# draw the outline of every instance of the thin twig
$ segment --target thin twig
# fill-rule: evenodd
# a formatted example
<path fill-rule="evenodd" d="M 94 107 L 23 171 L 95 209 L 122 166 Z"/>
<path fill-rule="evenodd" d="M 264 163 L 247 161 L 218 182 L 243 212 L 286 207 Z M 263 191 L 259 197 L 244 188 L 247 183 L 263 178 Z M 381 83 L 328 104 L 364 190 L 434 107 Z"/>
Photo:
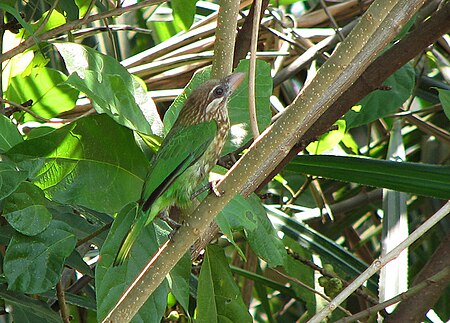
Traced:
<path fill-rule="evenodd" d="M 102 226 L 102 227 L 91 234 L 82 239 L 81 239 L 77 242 L 76 247 L 77 247 L 91 240 L 103 232 L 107 230 L 111 227 L 112 223 L 112 222 Z"/>
<path fill-rule="evenodd" d="M 342 42 L 344 40 L 344 36 L 343 36 L 337 23 L 332 14 L 328 9 L 326 5 L 324 0 L 319 0 L 322 7 L 325 13 L 328 17 L 336 33 L 339 37 Z"/>
<path fill-rule="evenodd" d="M 405 300 L 429 286 L 438 283 L 442 280 L 446 279 L 450 274 L 450 268 L 447 267 L 419 284 L 415 285 L 407 291 L 400 294 L 390 299 L 371 307 L 364 310 L 349 317 L 344 318 L 340 320 L 336 321 L 336 323 L 342 323 L 353 322 L 360 319 L 370 316 L 384 309 L 389 306 Z"/>
<path fill-rule="evenodd" d="M 328 301 L 332 300 L 326 295 L 320 292 L 306 284 L 294 277 L 289 276 L 278 270 L 274 268 L 275 269 L 271 269 L 281 276 L 287 279 L 292 281 L 300 286 L 317 295 Z M 351 315 L 349 311 L 346 309 L 340 306 L 338 306 L 339 309 L 348 315 Z"/>
<path fill-rule="evenodd" d="M 55 0 L 50 8 L 47 13 L 47 14 L 41 24 L 35 32 L 36 35 L 38 35 L 42 30 L 45 26 L 49 20 L 51 16 L 51 15 L 55 9 L 59 2 L 59 0 Z"/>
<path fill-rule="evenodd" d="M 430 229 L 450 212 L 450 200 L 445 205 L 413 232 L 411 233 L 409 237 L 402 242 L 383 257 L 377 259 L 359 276 L 346 288 L 338 295 L 326 306 L 309 321 L 311 323 L 317 322 L 317 323 L 321 322 L 340 304 L 345 300 L 359 287 L 363 284 L 373 275 L 377 272 L 390 261 L 398 257 L 402 251 L 409 247 L 413 243 L 420 238 Z"/>
<path fill-rule="evenodd" d="M 27 108 L 22 105 L 6 99 L 0 98 L 0 102 L 2 103 L 6 103 L 20 110 L 30 114 L 31 115 L 35 118 L 41 121 L 46 122 L 50 122 L 50 120 L 42 117 L 37 114 L 31 110 Z"/>
<path fill-rule="evenodd" d="M 69 313 L 68 313 L 66 305 L 64 291 L 60 281 L 58 282 L 56 286 L 57 296 L 60 310 L 60 314 L 63 322 L 65 323 L 69 323 L 70 321 Z"/>
<path fill-rule="evenodd" d="M 253 138 L 255 139 L 260 135 L 257 122 L 256 103 L 255 81 L 256 75 L 256 55 L 258 40 L 259 29 L 261 9 L 261 0 L 255 0 L 255 6 L 253 22 L 251 43 L 250 54 L 249 73 L 248 94 L 249 111 L 251 130 L 252 128 Z"/>

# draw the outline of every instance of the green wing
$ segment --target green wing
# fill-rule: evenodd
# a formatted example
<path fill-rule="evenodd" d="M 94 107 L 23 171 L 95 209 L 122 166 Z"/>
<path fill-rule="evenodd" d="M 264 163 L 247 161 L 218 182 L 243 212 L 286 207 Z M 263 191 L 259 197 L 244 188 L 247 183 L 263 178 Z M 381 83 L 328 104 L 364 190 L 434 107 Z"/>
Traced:
<path fill-rule="evenodd" d="M 170 131 L 153 161 L 143 189 L 142 198 L 144 211 L 148 210 L 156 199 L 167 190 L 176 178 L 201 157 L 216 135 L 217 129 L 217 125 L 215 121 L 211 121 L 189 126 L 180 130 L 174 129 Z"/>
<path fill-rule="evenodd" d="M 160 210 L 152 210 L 151 215 L 148 211 L 157 198 L 167 190 L 177 177 L 181 175 L 186 169 L 200 158 L 214 138 L 217 131 L 217 125 L 215 121 L 212 121 L 189 126 L 181 129 L 172 129 L 168 134 L 156 156 L 153 161 L 142 192 L 142 210 L 125 237 L 113 263 L 116 265 L 122 264 L 127 257 L 142 228 L 152 220 L 151 216 L 155 216 Z"/>

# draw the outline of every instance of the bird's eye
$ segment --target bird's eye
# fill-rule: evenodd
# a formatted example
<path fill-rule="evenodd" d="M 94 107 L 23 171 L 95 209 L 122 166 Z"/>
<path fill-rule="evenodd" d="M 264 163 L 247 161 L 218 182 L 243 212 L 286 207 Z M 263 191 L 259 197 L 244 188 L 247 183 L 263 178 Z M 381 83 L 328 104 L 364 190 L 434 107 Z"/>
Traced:
<path fill-rule="evenodd" d="M 215 88 L 213 92 L 213 93 L 215 97 L 220 97 L 224 95 L 225 91 L 224 91 L 223 87 L 219 86 Z"/>

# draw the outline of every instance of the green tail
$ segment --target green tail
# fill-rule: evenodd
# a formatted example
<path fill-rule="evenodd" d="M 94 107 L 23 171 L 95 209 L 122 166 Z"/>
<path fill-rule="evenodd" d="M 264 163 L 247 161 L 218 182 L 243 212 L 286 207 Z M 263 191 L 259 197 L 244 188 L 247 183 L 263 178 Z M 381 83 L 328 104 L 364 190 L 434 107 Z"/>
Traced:
<path fill-rule="evenodd" d="M 142 229 L 145 225 L 147 221 L 147 217 L 142 214 L 133 224 L 122 242 L 122 243 L 114 261 L 114 266 L 122 265 L 128 256 L 134 243 L 138 237 Z"/>

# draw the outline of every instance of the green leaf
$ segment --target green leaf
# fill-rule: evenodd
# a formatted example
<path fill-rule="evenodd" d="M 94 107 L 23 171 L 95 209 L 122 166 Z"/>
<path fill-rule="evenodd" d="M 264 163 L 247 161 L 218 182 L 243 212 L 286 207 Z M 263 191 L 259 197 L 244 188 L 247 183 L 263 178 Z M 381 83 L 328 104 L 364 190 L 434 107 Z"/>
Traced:
<path fill-rule="evenodd" d="M 3 199 L 8 196 L 16 190 L 22 182 L 26 180 L 28 176 L 28 172 L 23 170 L 19 169 L 15 164 L 8 161 L 2 161 L 0 164 L 0 199 Z"/>
<path fill-rule="evenodd" d="M 41 34 L 45 32 L 60 26 L 66 23 L 66 18 L 61 13 L 56 10 L 52 10 L 50 16 L 46 22 L 46 23 L 39 32 L 39 34 Z M 49 11 L 47 11 L 43 13 L 41 17 L 37 22 L 32 24 L 34 31 L 37 31 L 45 20 L 49 13 Z M 66 2 L 68 0 L 66 0 L 62 2 Z"/>
<path fill-rule="evenodd" d="M 71 21 L 75 20 L 79 18 L 79 10 L 75 2 L 75 0 L 67 0 L 59 2 L 57 7 L 60 12 L 64 13 L 68 20 Z"/>
<path fill-rule="evenodd" d="M 128 259 L 123 265 L 117 266 L 113 266 L 114 260 L 120 245 L 133 222 L 136 216 L 139 216 L 140 210 L 135 202 L 124 207 L 119 213 L 116 218 L 100 253 L 100 259 L 95 273 L 97 301 L 98 303 L 97 318 L 99 322 L 103 320 L 121 297 L 124 292 L 148 261 L 157 249 L 159 245 L 157 235 L 158 233 L 153 222 L 142 229 L 140 234 L 133 246 Z M 156 290 L 141 308 L 133 320 L 137 322 L 141 321 L 159 323 L 166 308 L 168 291 L 168 284 L 165 280 Z M 159 231 L 159 234 L 167 236 L 167 231 Z"/>
<path fill-rule="evenodd" d="M 170 2 L 173 12 L 174 22 L 180 27 L 184 30 L 188 30 L 194 21 L 194 17 L 196 12 L 196 4 L 197 0 L 173 0 Z"/>
<path fill-rule="evenodd" d="M 248 78 L 245 78 L 230 100 L 228 105 L 230 121 L 231 125 L 230 132 L 228 139 L 222 152 L 222 156 L 238 149 L 251 140 L 253 136 L 251 132 L 248 105 Z M 271 67 L 267 62 L 260 60 L 256 60 L 256 69 L 255 83 L 256 90 L 255 97 L 256 105 L 257 121 L 260 132 L 264 131 L 270 123 L 272 115 L 270 108 L 270 96 L 272 95 L 273 83 L 271 75 Z M 243 72 L 248 74 L 249 64 L 249 60 L 241 60 L 234 72 Z"/>
<path fill-rule="evenodd" d="M 225 155 L 240 148 L 252 138 L 250 127 L 248 108 L 248 79 L 244 79 L 242 83 L 232 96 L 228 104 L 229 115 L 231 127 L 227 141 L 221 155 Z M 270 123 L 271 118 L 270 103 L 270 96 L 272 92 L 273 83 L 270 73 L 270 65 L 263 61 L 257 60 L 256 73 L 256 100 L 258 127 L 262 132 Z M 210 69 L 205 69 L 195 74 L 193 78 L 182 93 L 173 103 L 170 107 L 164 118 L 164 129 L 166 133 L 171 128 L 177 117 L 179 112 L 187 98 L 194 89 L 210 78 Z M 242 60 L 239 64 L 235 71 L 248 73 L 249 60 Z"/>
<path fill-rule="evenodd" d="M 256 223 L 257 227 L 253 230 L 246 230 L 247 239 L 253 251 L 260 257 L 268 263 L 270 267 L 282 266 L 286 265 L 287 256 L 284 245 L 280 238 L 278 236 L 276 231 L 267 216 L 267 212 L 255 194 L 253 194 L 247 199 L 252 202 L 253 212 L 245 212 L 246 216 L 252 221 Z"/>
<path fill-rule="evenodd" d="M 439 94 L 439 99 L 441 103 L 445 114 L 450 121 L 450 90 L 446 90 L 438 88 L 435 88 L 438 90 Z"/>
<path fill-rule="evenodd" d="M 442 166 L 404 162 L 397 162 L 364 158 L 332 156 L 311 156 L 303 155 L 298 157 L 289 164 L 286 169 L 291 171 L 348 182 L 352 182 L 370 186 L 380 187 L 409 193 L 446 199 L 450 199 L 450 166 Z"/>
<path fill-rule="evenodd" d="M 34 236 L 40 233 L 46 229 L 52 220 L 52 216 L 46 207 L 48 201 L 45 197 L 43 191 L 31 183 L 27 182 L 23 182 L 16 191 L 5 200 L 3 211 L 3 215 L 11 226 L 16 230 L 25 235 L 30 236 Z"/>
<path fill-rule="evenodd" d="M 377 90 L 371 93 L 359 102 L 358 106 L 345 114 L 344 119 L 346 122 L 347 129 L 356 127 L 367 124 L 385 116 L 395 113 L 410 96 L 413 90 L 415 81 L 415 74 L 414 69 L 409 63 L 398 70 L 387 79 L 383 84 L 391 88 L 388 90 Z"/>
<path fill-rule="evenodd" d="M 71 228 L 63 222 L 53 220 L 46 230 L 37 235 L 31 237 L 16 233 L 11 240 L 6 251 L 4 262 L 4 271 L 8 284 L 8 288 L 13 290 L 31 294 L 44 292 L 49 290 L 54 287 L 59 280 L 63 269 L 64 261 L 71 253 L 75 247 L 76 241 L 75 237 L 71 232 Z"/>
<path fill-rule="evenodd" d="M 266 212 L 258 198 L 254 193 L 246 199 L 240 195 L 236 195 L 225 207 L 218 215 L 215 219 L 221 230 L 230 241 L 234 245 L 241 256 L 245 259 L 245 256 L 239 247 L 234 241 L 232 233 L 243 230 L 251 247 L 256 254 L 263 259 L 272 267 L 285 264 L 286 258 L 286 253 L 282 242 L 277 235 L 272 225 L 268 219 Z"/>
<path fill-rule="evenodd" d="M 84 261 L 82 257 L 76 249 L 69 255 L 66 260 L 66 265 L 71 268 L 84 275 L 87 275 L 91 277 L 94 277 L 94 273 L 87 263 Z"/>
<path fill-rule="evenodd" d="M 346 128 L 345 127 L 345 121 L 339 119 L 335 124 L 338 128 L 337 130 L 333 130 L 329 131 L 321 136 L 317 141 L 311 143 L 306 147 L 307 151 L 313 154 L 320 154 L 333 148 L 341 142 L 345 135 Z"/>
<path fill-rule="evenodd" d="M 64 60 L 68 70 L 71 74 L 67 81 L 68 84 L 88 95 L 93 101 L 94 108 L 100 113 L 106 113 L 120 124 L 148 135 L 153 134 L 161 135 L 162 129 L 162 124 L 155 106 L 145 90 L 137 80 L 116 60 L 111 57 L 103 55 L 91 48 L 73 43 L 58 43 L 54 46 L 57 48 Z"/>
<path fill-rule="evenodd" d="M 147 172 L 148 162 L 140 149 L 136 146 L 132 132 L 128 129 L 120 126 L 106 115 L 101 115 L 83 118 L 74 123 L 54 131 L 46 135 L 25 141 L 17 145 L 8 152 L 8 156 L 22 165 L 32 162 L 39 162 L 43 165 L 33 179 L 34 183 L 45 191 L 47 197 L 63 204 L 80 205 L 101 212 L 111 213 L 119 211 L 122 207 L 130 202 L 138 200 L 140 196 L 144 179 Z"/>
<path fill-rule="evenodd" d="M 234 240 L 233 236 L 233 232 L 244 230 L 244 229 L 250 231 L 255 230 L 257 227 L 256 223 L 252 221 L 250 216 L 246 216 L 243 214 L 253 213 L 253 206 L 250 202 L 240 195 L 235 195 L 233 198 L 216 217 L 215 220 L 219 227 L 221 231 L 233 245 L 236 249 L 242 258 L 245 259 L 245 256 L 239 246 Z"/>
<path fill-rule="evenodd" d="M 65 75 L 58 71 L 50 68 L 41 67 L 31 69 L 31 74 L 26 76 L 18 75 L 12 78 L 6 92 L 6 97 L 10 100 L 21 104 L 31 99 L 33 101 L 32 110 L 41 117 L 49 119 L 56 116 L 65 111 L 71 110 L 75 105 L 78 95 L 77 91 L 64 84 L 67 78 Z M 25 121 L 37 119 L 28 114 L 25 114 Z"/>
<path fill-rule="evenodd" d="M 22 137 L 18 131 L 16 127 L 8 118 L 1 114 L 0 115 L 0 130 L 1 128 L 0 137 L 0 153 L 4 153 L 17 144 L 23 141 Z"/>
<path fill-rule="evenodd" d="M 0 299 L 4 300 L 6 304 L 11 305 L 13 308 L 14 322 L 37 322 L 60 323 L 61 319 L 58 313 L 52 310 L 49 305 L 44 302 L 17 292 L 12 291 L 7 289 L 6 284 L 0 284 Z"/>
<path fill-rule="evenodd" d="M 223 250 L 216 246 L 210 245 L 206 248 L 205 257 L 199 277 L 197 301 L 197 322 L 206 322 L 210 323 L 219 322 L 252 322 L 252 319 L 243 300 L 239 289 L 234 280 Z"/>

